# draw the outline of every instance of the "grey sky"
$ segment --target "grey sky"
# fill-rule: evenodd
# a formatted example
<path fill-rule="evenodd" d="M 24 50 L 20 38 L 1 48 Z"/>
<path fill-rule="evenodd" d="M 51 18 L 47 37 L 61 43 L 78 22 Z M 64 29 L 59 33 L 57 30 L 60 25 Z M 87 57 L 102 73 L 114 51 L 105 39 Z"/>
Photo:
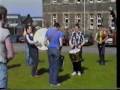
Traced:
<path fill-rule="evenodd" d="M 42 0 L 0 0 L 0 4 L 5 6 L 8 10 L 8 13 L 11 14 L 18 14 L 25 15 L 29 14 L 34 17 L 35 16 L 37 16 L 42 17 L 43 13 L 43 11 Z"/>

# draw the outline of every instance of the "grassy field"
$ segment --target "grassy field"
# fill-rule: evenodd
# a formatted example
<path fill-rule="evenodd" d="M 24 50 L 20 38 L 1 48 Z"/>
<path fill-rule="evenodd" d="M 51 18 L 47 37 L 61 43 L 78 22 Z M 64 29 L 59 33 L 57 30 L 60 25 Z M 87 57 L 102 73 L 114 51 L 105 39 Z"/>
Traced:
<path fill-rule="evenodd" d="M 68 55 L 64 53 L 65 57 L 64 64 L 64 70 L 59 73 L 59 77 L 61 82 L 61 86 L 57 87 L 51 87 L 48 82 L 48 63 L 47 56 L 45 52 L 41 52 L 39 58 L 40 56 L 40 61 L 38 69 L 40 74 L 39 77 L 32 77 L 30 73 L 30 67 L 26 65 L 25 60 L 25 58 L 24 53 L 17 53 L 15 58 L 8 64 L 9 70 L 8 69 L 9 75 L 8 88 L 13 89 L 25 90 L 36 89 L 98 89 L 96 88 L 100 89 L 104 88 L 105 89 L 112 89 L 116 88 L 116 55 L 106 55 L 106 60 L 107 62 L 105 66 L 103 66 L 99 65 L 97 61 L 98 61 L 98 56 L 97 54 L 93 54 L 87 53 L 83 55 L 84 59 L 85 59 L 83 63 L 82 61 L 82 65 L 84 69 L 84 74 L 83 72 L 82 76 L 71 76 L 72 70 L 72 65 Z"/>

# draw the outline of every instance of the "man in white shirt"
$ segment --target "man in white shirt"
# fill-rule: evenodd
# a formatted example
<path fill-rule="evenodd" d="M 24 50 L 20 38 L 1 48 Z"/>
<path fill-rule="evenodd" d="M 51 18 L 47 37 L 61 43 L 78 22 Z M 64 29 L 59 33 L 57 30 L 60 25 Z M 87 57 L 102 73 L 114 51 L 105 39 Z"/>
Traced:
<path fill-rule="evenodd" d="M 0 7 L 0 90 L 6 90 L 7 88 L 7 79 L 8 81 L 7 72 L 7 62 L 14 57 L 13 46 L 10 39 L 10 34 L 9 30 L 4 28 L 4 26 L 7 14 L 7 9 L 5 7 L 1 6 Z"/>

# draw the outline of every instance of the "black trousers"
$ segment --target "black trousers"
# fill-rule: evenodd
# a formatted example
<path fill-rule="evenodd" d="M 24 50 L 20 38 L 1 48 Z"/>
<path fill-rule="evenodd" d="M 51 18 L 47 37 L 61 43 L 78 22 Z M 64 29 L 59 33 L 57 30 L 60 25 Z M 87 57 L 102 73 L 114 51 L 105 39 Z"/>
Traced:
<path fill-rule="evenodd" d="M 82 52 L 82 46 L 81 49 L 79 53 L 80 59 L 82 60 L 83 59 L 82 54 L 83 50 Z"/>
<path fill-rule="evenodd" d="M 104 62 L 105 60 L 105 43 L 101 43 L 103 44 L 98 44 L 98 48 L 99 54 L 100 62 Z"/>
<path fill-rule="evenodd" d="M 81 61 L 77 61 L 79 62 L 72 62 L 73 66 L 73 71 L 77 72 L 80 71 L 81 71 Z"/>

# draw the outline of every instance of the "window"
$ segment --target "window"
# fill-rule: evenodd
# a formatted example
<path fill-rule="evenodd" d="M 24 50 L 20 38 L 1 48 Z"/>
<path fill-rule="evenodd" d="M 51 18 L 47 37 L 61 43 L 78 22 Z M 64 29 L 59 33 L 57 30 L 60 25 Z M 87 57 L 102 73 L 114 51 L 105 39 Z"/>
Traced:
<path fill-rule="evenodd" d="M 78 15 L 75 15 L 75 23 L 80 23 L 81 22 L 81 18 L 80 14 L 76 14 Z"/>
<path fill-rule="evenodd" d="M 68 3 L 70 1 L 68 0 L 63 0 L 63 3 Z"/>
<path fill-rule="evenodd" d="M 113 30 L 115 29 L 115 21 L 114 23 L 113 18 L 111 14 L 109 17 L 108 24 L 110 29 Z"/>
<path fill-rule="evenodd" d="M 111 0 L 111 2 L 116 2 L 116 0 Z"/>
<path fill-rule="evenodd" d="M 97 28 L 100 28 L 98 27 L 102 25 L 102 17 L 101 13 L 98 13 L 97 16 Z"/>
<path fill-rule="evenodd" d="M 57 15 L 56 14 L 52 14 L 51 22 L 53 26 L 57 21 Z"/>
<path fill-rule="evenodd" d="M 53 5 L 54 4 L 57 3 L 57 0 L 52 0 Z"/>
<path fill-rule="evenodd" d="M 64 14 L 64 22 L 65 28 L 68 28 L 69 26 L 69 15 L 68 14 Z"/>
<path fill-rule="evenodd" d="M 103 1 L 101 0 L 97 0 L 97 3 L 101 3 Z"/>
<path fill-rule="evenodd" d="M 90 24 L 89 28 L 91 29 L 94 29 L 94 16 L 95 15 L 91 14 L 89 16 L 89 26 Z"/>
<path fill-rule="evenodd" d="M 76 4 L 77 2 L 78 4 L 82 1 L 80 0 L 76 0 Z"/>
<path fill-rule="evenodd" d="M 93 0 L 89 0 L 90 3 L 93 3 L 95 1 Z"/>

